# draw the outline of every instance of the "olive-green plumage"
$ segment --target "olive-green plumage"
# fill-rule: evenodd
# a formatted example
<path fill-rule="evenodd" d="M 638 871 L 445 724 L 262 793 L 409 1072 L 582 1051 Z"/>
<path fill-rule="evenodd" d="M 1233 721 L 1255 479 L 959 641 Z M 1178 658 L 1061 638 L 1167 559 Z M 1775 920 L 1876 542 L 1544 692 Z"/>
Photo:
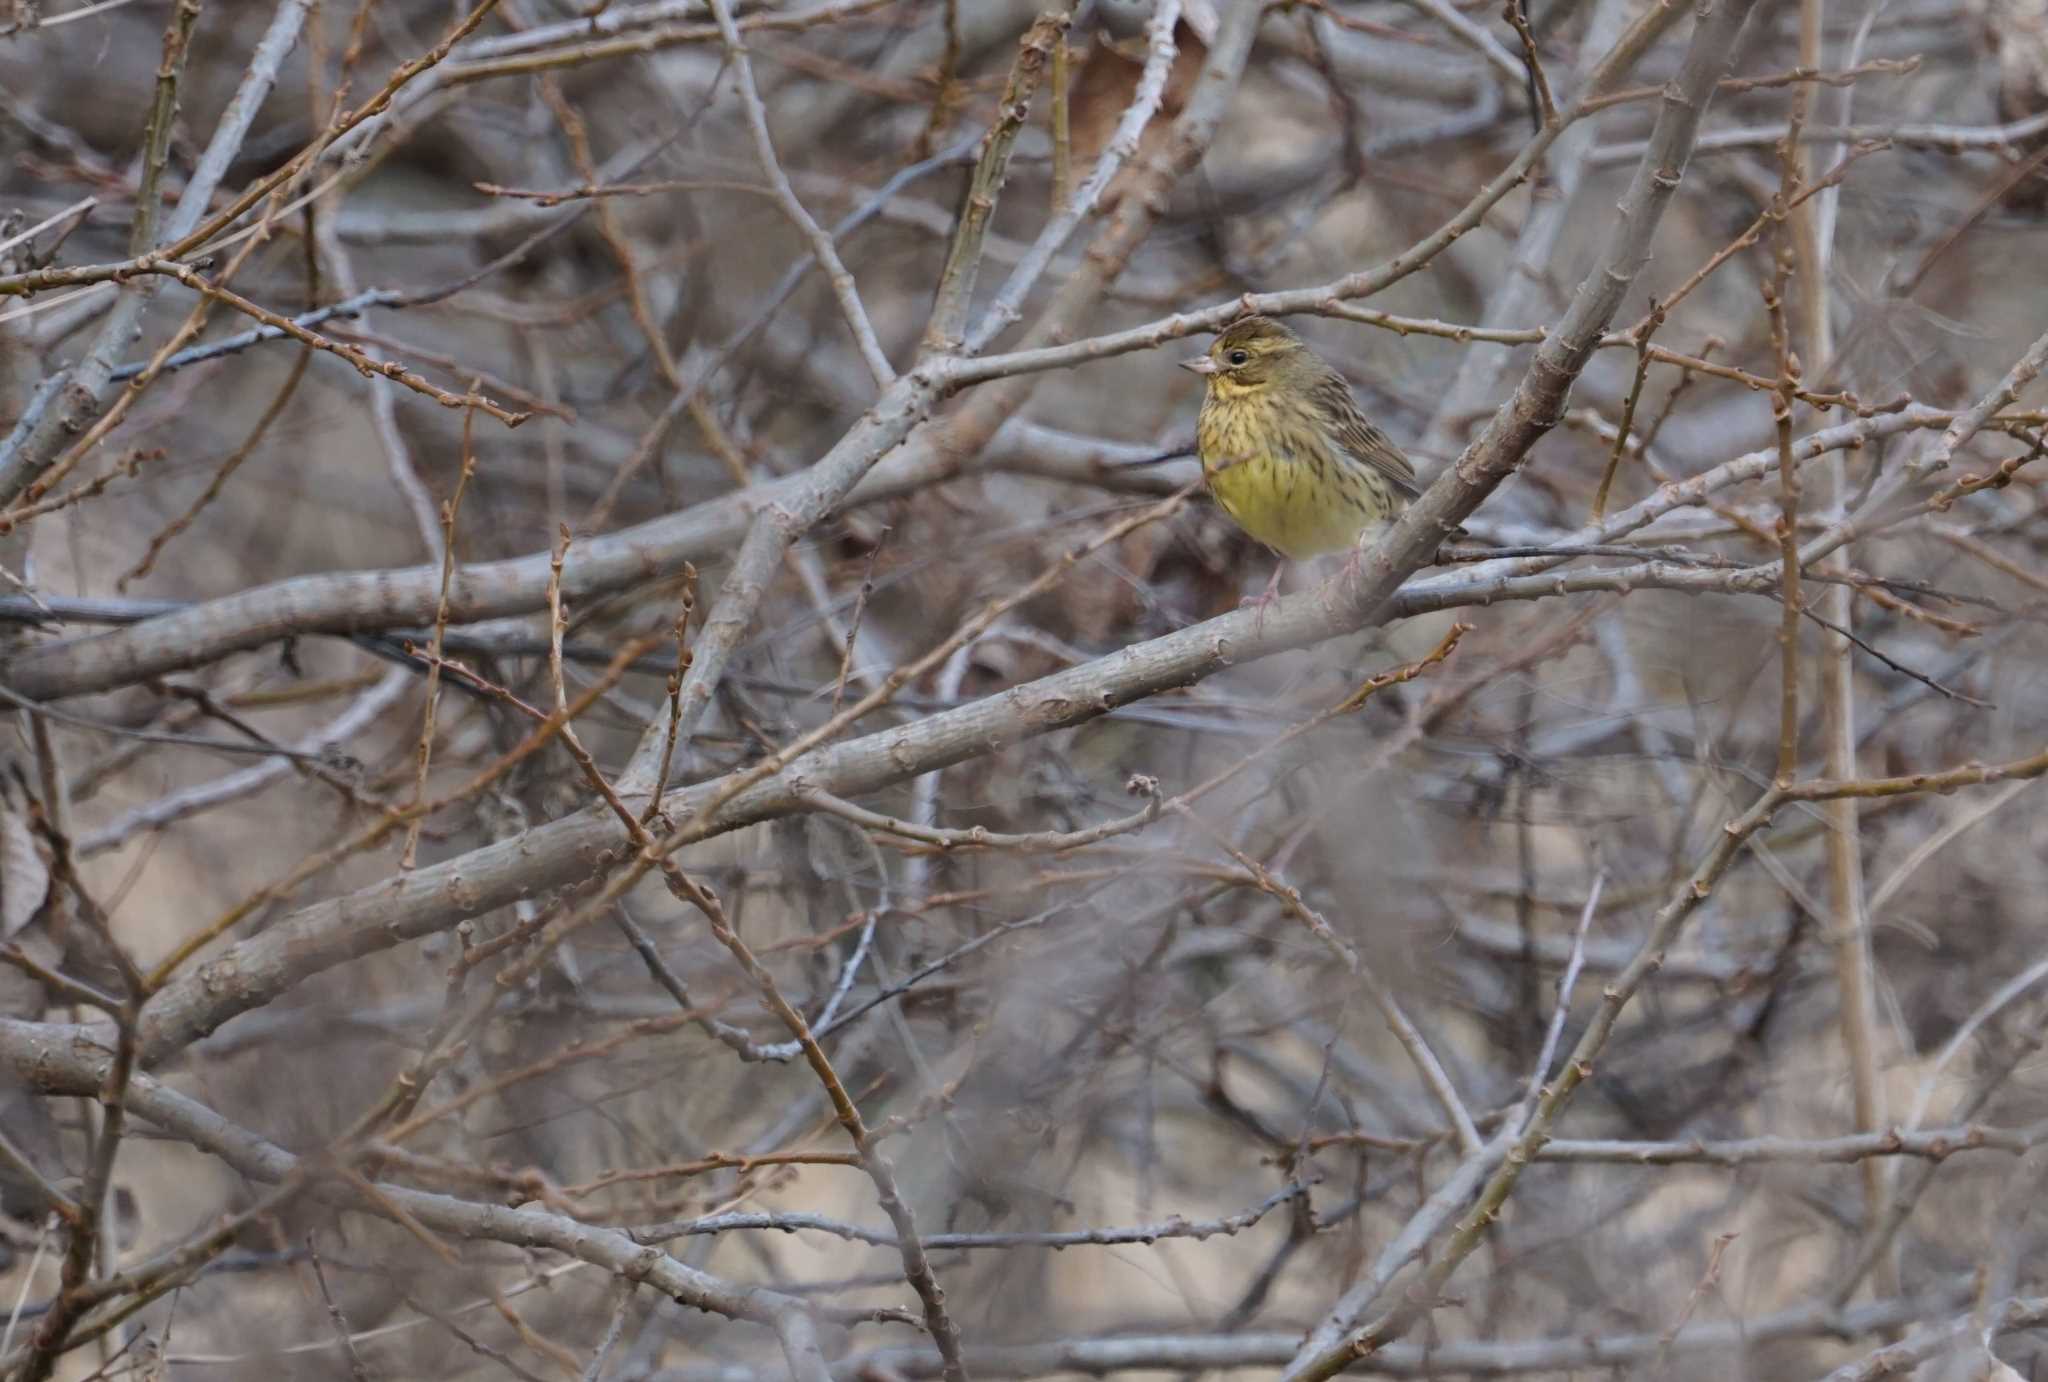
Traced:
<path fill-rule="evenodd" d="M 1400 450 L 1358 411 L 1347 382 L 1290 330 L 1267 317 L 1250 316 L 1233 323 L 1218 336 L 1205 355 L 1182 363 L 1208 380 L 1198 424 L 1198 449 L 1208 486 L 1221 507 L 1252 536 L 1291 559 L 1347 549 L 1367 530 L 1390 519 L 1420 492 L 1414 470 Z"/>

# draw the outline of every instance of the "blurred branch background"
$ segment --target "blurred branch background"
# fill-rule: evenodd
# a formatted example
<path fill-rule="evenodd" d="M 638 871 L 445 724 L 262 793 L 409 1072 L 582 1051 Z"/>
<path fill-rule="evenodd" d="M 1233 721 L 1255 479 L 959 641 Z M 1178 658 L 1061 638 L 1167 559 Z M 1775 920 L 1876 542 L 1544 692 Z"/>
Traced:
<path fill-rule="evenodd" d="M 0 1298 L 0 1376 L 948 1378 L 1130 1373 L 1751 1379 L 2044 1377 L 2048 832 L 2041 369 L 2048 360 L 2048 26 L 2037 0 L 1535 0 L 1088 0 L 484 0 L 0 0 Z M 1190 455 L 1199 385 L 1171 365 L 1246 306 L 1288 316 L 1432 486 L 1349 585 L 1334 564 L 1294 567 L 1272 612 L 1238 610 L 1275 562 L 1208 503 Z"/>

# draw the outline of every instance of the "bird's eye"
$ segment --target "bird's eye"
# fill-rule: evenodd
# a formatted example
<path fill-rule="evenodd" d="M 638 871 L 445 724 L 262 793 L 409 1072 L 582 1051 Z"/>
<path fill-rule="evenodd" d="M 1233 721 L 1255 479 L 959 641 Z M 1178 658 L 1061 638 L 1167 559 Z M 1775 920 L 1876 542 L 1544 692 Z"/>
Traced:
<path fill-rule="evenodd" d="M 1227 358 L 1230 364 L 1234 366 L 1244 366 L 1248 361 L 1249 357 L 1246 351 L 1239 349 L 1230 352 Z"/>

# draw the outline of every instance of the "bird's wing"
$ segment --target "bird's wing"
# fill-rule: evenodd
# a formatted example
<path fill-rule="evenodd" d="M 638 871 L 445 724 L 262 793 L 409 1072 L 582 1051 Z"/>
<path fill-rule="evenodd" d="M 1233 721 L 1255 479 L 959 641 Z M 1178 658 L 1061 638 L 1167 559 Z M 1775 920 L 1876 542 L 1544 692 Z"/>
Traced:
<path fill-rule="evenodd" d="M 1335 440 L 1351 457 L 1380 473 L 1402 494 L 1411 500 L 1420 496 L 1421 490 L 1416 473 L 1407 458 L 1390 439 L 1359 412 L 1348 383 L 1333 370 L 1314 385 L 1315 401 L 1322 415 L 1336 419 Z"/>

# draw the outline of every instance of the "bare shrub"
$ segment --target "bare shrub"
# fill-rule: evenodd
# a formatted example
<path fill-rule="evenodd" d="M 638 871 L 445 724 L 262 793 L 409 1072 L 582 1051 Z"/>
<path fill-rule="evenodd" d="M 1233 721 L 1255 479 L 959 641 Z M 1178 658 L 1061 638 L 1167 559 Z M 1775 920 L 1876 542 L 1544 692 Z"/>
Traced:
<path fill-rule="evenodd" d="M 2032 1376 L 2042 1368 L 2045 953 L 2042 422 L 2047 104 L 2038 6 L 1755 4 L 1100 0 L 1044 15 L 1011 0 L 15 3 L 0 16 L 0 974 L 0 1376 L 887 1378 L 1126 1373 L 1717 1378 Z M 1239 610 L 1273 562 L 1199 493 L 1192 380 L 1170 366 L 1244 309 L 1289 317 L 1416 459 L 1427 493 L 1355 560 L 1297 567 L 1271 609 Z"/>

